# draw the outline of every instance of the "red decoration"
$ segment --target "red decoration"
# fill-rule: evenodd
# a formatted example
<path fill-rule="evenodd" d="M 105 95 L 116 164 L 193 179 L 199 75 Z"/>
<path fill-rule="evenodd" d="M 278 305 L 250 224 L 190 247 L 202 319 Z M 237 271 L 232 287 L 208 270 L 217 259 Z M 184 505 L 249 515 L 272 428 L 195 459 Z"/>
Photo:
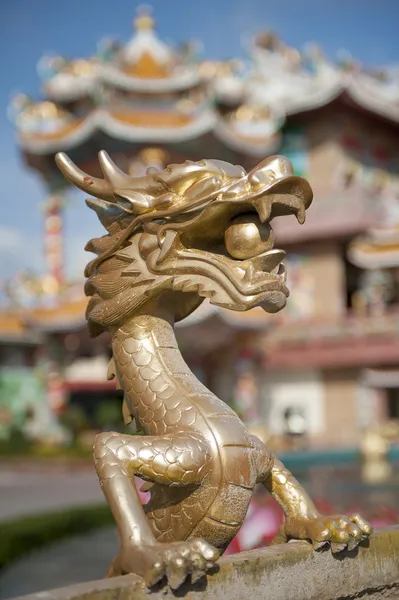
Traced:
<path fill-rule="evenodd" d="M 390 157 L 390 154 L 387 148 L 382 146 L 378 146 L 374 148 L 373 147 L 372 153 L 376 161 L 385 163 L 389 161 Z"/>
<path fill-rule="evenodd" d="M 349 150 L 353 150 L 360 151 L 362 147 L 360 140 L 352 136 L 347 135 L 343 137 L 342 142 L 343 146 Z"/>

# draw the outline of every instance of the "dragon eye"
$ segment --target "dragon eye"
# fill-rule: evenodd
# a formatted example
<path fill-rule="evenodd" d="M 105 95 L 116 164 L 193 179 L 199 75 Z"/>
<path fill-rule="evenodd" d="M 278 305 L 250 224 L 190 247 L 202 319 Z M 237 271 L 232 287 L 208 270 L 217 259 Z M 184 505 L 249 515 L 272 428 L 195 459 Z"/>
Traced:
<path fill-rule="evenodd" d="M 234 219 L 225 232 L 225 245 L 227 250 L 232 257 L 238 259 L 243 260 L 254 257 L 268 250 L 272 249 L 274 241 L 274 234 L 270 224 L 266 223 L 262 224 L 258 217 L 255 213 L 246 215 L 240 215 Z"/>

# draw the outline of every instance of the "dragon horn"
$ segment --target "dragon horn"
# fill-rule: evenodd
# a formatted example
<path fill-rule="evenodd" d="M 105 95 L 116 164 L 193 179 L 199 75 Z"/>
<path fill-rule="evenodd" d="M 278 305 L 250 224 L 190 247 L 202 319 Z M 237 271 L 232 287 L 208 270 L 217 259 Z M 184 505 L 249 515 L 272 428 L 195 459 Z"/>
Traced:
<path fill-rule="evenodd" d="M 110 182 L 104 179 L 95 178 L 85 173 L 75 165 L 67 155 L 61 152 L 56 154 L 55 159 L 58 167 L 66 179 L 68 180 L 83 191 L 95 197 L 110 201 L 114 200 L 112 186 Z"/>
<path fill-rule="evenodd" d="M 110 182 L 113 189 L 126 187 L 126 183 L 129 182 L 131 185 L 132 177 L 120 170 L 117 166 L 111 159 L 106 151 L 101 150 L 98 155 L 100 166 L 106 180 Z"/>

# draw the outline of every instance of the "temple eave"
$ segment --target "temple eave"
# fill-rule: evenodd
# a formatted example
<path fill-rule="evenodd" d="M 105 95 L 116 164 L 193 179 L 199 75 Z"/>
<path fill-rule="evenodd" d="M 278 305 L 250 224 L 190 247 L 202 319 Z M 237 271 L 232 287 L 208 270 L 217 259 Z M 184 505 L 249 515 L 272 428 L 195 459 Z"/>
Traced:
<path fill-rule="evenodd" d="M 399 266 L 399 246 L 385 246 L 369 243 L 354 243 L 348 252 L 348 257 L 353 264 L 363 269 L 376 269 L 393 268 Z"/>
<path fill-rule="evenodd" d="M 172 141 L 183 141 L 195 138 L 211 130 L 214 126 L 215 118 L 213 112 L 205 112 L 197 117 L 171 112 L 120 112 L 99 110 L 89 115 L 85 120 L 71 124 L 57 132 L 19 137 L 20 146 L 25 152 L 35 154 L 50 154 L 62 150 L 68 150 L 87 141 L 97 133 L 101 132 L 120 140 L 158 143 Z"/>

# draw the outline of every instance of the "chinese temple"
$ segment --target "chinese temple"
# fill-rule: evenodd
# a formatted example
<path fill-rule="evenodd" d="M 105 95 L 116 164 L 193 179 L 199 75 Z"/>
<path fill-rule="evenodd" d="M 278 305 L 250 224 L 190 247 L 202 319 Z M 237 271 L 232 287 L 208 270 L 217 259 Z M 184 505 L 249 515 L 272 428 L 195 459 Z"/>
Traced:
<path fill-rule="evenodd" d="M 245 60 L 216 61 L 199 59 L 194 44 L 171 47 L 158 38 L 152 13 L 139 10 L 130 41 L 103 40 L 90 58 L 43 57 L 37 66 L 42 83 L 42 99 L 38 101 L 21 94 L 12 99 L 10 110 L 24 164 L 41 178 L 46 199 L 44 232 L 47 274 L 37 279 L 22 274 L 10 287 L 8 307 L 0 313 L 1 367 L 33 367 L 44 356 L 50 376 L 46 378 L 49 404 L 55 413 L 69 401 L 79 401 L 90 407 L 101 396 L 114 395 L 114 385 L 106 381 L 106 365 L 110 355 L 107 338 L 90 341 L 85 329 L 83 283 L 65 281 L 63 258 L 63 214 L 67 208 L 65 183 L 55 165 L 54 154 L 64 150 L 83 171 L 99 177 L 97 152 L 104 148 L 123 171 L 142 176 L 149 167 L 158 169 L 187 159 L 218 158 L 250 168 L 267 155 L 282 154 L 291 159 L 296 173 L 309 179 L 316 197 L 301 228 L 291 216 L 272 222 L 278 245 L 286 249 L 291 297 L 283 313 L 271 316 L 258 309 L 240 315 L 204 304 L 178 328 L 181 347 L 193 371 L 224 399 L 234 405 L 248 421 L 267 424 L 270 435 L 284 435 L 289 427 L 289 414 L 296 411 L 305 435 L 313 444 L 355 444 L 362 429 L 382 420 L 399 418 L 399 74 L 392 69 L 369 69 L 344 54 L 334 63 L 326 58 L 320 48 L 311 44 L 302 51 L 289 47 L 273 33 L 265 31 L 247 43 Z"/>

